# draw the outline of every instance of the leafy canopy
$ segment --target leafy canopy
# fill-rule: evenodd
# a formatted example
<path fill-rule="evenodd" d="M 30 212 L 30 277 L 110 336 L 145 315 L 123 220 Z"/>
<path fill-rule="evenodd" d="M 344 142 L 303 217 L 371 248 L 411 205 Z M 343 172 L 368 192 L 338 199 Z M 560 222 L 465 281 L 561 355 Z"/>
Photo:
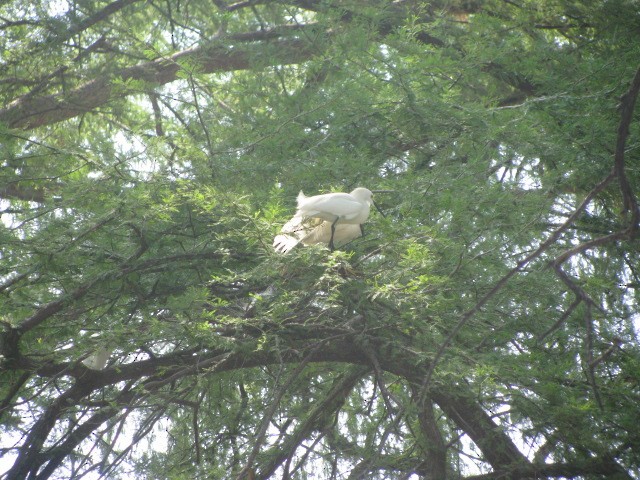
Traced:
<path fill-rule="evenodd" d="M 636 420 L 640 413 L 638 186 L 638 72 L 640 15 L 633 1 L 401 1 L 285 0 L 277 1 L 6 1 L 0 8 L 0 323 L 0 478 L 428 478 L 638 478 L 640 442 Z M 370 188 L 386 216 L 373 212 L 365 226 L 366 235 L 333 252 L 318 245 L 278 256 L 271 247 L 273 237 L 295 210 L 295 194 L 350 190 L 358 186 Z"/>

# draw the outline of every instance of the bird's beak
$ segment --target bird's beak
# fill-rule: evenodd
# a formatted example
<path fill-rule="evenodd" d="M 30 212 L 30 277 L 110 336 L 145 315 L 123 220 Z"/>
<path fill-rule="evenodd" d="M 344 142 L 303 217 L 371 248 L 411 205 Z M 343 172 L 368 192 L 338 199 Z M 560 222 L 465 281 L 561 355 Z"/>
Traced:
<path fill-rule="evenodd" d="M 371 192 L 374 194 L 383 193 L 395 193 L 395 191 L 393 190 L 375 190 Z M 373 201 L 373 197 L 372 199 L 372 203 L 376 209 L 382 216 L 386 218 L 386 216 L 379 206 Z"/>
<path fill-rule="evenodd" d="M 377 205 L 375 201 L 372 200 L 372 202 L 377 211 L 384 217 L 386 218 L 386 216 L 379 206 Z"/>

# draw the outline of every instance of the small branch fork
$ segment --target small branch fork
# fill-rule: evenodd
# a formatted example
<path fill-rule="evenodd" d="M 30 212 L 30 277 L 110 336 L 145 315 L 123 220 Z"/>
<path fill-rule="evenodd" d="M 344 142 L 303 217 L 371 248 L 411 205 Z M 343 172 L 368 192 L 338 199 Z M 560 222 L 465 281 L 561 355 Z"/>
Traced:
<path fill-rule="evenodd" d="M 459 321 L 450 332 L 438 350 L 422 383 L 419 399 L 421 405 L 425 401 L 433 374 L 437 365 L 454 338 L 468 321 L 492 298 L 502 289 L 513 276 L 522 271 L 524 267 L 537 258 L 557 241 L 565 230 L 573 224 L 597 195 L 607 188 L 612 181 L 617 178 L 623 201 L 623 215 L 631 214 L 628 227 L 620 231 L 582 243 L 566 251 L 549 263 L 562 280 L 576 295 L 578 303 L 585 302 L 588 306 L 587 310 L 590 323 L 592 307 L 600 308 L 590 297 L 560 266 L 572 256 L 597 247 L 626 238 L 634 238 L 638 232 L 640 221 L 640 212 L 637 199 L 625 174 L 625 150 L 637 97 L 640 91 L 640 66 L 636 72 L 629 88 L 621 97 L 619 107 L 621 119 L 619 124 L 612 171 L 589 192 L 581 203 L 567 219 L 533 252 L 523 259 L 500 279 L 489 292 L 482 296 L 474 306 L 463 314 Z M 591 361 L 588 376 L 598 400 L 600 396 L 595 388 L 594 365 Z M 588 346 L 587 358 L 592 360 L 591 342 L 587 342 Z M 593 331 L 591 323 L 587 331 Z M 577 307 L 575 301 L 571 308 Z M 554 325 L 554 330 L 561 325 Z"/>

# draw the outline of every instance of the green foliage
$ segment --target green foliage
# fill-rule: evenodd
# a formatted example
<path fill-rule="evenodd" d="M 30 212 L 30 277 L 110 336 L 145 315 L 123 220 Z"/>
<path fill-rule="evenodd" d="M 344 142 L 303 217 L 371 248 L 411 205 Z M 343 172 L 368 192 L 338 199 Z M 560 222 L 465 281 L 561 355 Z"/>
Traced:
<path fill-rule="evenodd" d="M 95 470 L 107 478 L 126 478 L 129 471 L 143 478 L 460 478 L 487 471 L 499 478 L 636 478 L 640 467 L 640 439 L 637 432 L 639 376 L 637 194 L 639 187 L 637 113 L 626 124 L 621 114 L 638 92 L 631 89 L 640 53 L 638 8 L 632 1 L 266 2 L 39 2 L 0 5 L 0 215 L 0 458 L 0 478 L 79 478 Z M 322 245 L 299 246 L 285 256 L 273 252 L 272 238 L 295 211 L 295 195 L 351 190 L 359 185 L 371 189 L 385 217 L 372 210 L 363 236 L 332 252 Z M 105 370 L 85 366 L 103 349 L 109 353 Z"/>

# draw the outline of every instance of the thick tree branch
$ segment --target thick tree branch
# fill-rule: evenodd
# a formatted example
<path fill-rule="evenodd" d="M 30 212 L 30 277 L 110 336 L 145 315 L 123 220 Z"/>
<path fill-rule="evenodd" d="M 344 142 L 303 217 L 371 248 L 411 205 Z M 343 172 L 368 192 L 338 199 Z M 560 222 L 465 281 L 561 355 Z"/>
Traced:
<path fill-rule="evenodd" d="M 629 133 L 637 98 L 640 91 L 640 68 L 638 68 L 628 90 L 621 98 L 619 108 L 621 116 L 621 120 L 619 125 L 614 160 L 614 172 L 618 178 L 621 192 L 623 197 L 623 213 L 631 211 L 630 234 L 633 235 L 637 231 L 640 218 L 640 213 L 636 197 L 630 184 L 625 174 L 625 153 L 626 143 Z"/>
<path fill-rule="evenodd" d="M 21 389 L 31 377 L 31 373 L 27 372 L 22 374 L 19 378 L 15 380 L 12 384 L 7 390 L 5 397 L 0 403 L 0 421 L 2 421 L 3 414 L 8 411 L 15 397 Z"/>
<path fill-rule="evenodd" d="M 431 396 L 443 412 L 459 426 L 474 442 L 480 449 L 488 462 L 496 470 L 503 469 L 506 465 L 515 466 L 524 466 L 529 464 L 528 460 L 518 449 L 513 442 L 495 423 L 487 413 L 476 402 L 471 400 L 465 395 L 456 396 L 442 392 L 432 391 Z"/>
<path fill-rule="evenodd" d="M 7 479 L 23 479 L 30 475 L 34 476 L 39 469 L 43 462 L 41 451 L 51 431 L 60 417 L 68 407 L 76 404 L 80 399 L 89 394 L 93 386 L 89 383 L 85 383 L 80 385 L 77 384 L 61 395 L 53 402 L 39 418 L 29 432 L 21 449 L 19 455 L 11 469 L 7 473 Z"/>
<path fill-rule="evenodd" d="M 631 476 L 613 460 L 597 458 L 589 461 L 581 462 L 542 464 L 534 464 L 526 466 L 521 466 L 508 469 L 500 469 L 486 474 L 464 477 L 465 480 L 491 480 L 502 479 L 555 478 L 559 477 L 564 478 L 572 478 L 597 475 L 623 480 L 632 480 Z"/>
<path fill-rule="evenodd" d="M 281 29 L 270 31 L 236 35 L 224 40 L 232 43 L 217 42 L 213 46 L 197 47 L 179 52 L 169 57 L 122 69 L 109 76 L 102 76 L 66 93 L 46 96 L 26 96 L 18 99 L 0 110 L 0 121 L 11 128 L 29 129 L 51 124 L 90 112 L 116 98 L 122 98 L 138 91 L 125 87 L 128 81 L 141 81 L 154 85 L 164 85 L 177 79 L 183 64 L 194 66 L 200 73 L 213 73 L 263 67 L 267 58 L 269 64 L 294 64 L 310 59 L 317 50 L 306 41 L 299 38 L 282 38 Z M 248 42 L 257 42 L 247 45 L 242 45 Z"/>
<path fill-rule="evenodd" d="M 101 371 L 91 371 L 79 364 L 44 365 L 35 372 L 41 375 L 58 375 L 66 373 L 79 379 L 78 388 L 73 388 L 58 399 L 71 398 L 74 403 L 91 392 L 105 386 L 149 376 L 145 383 L 147 391 L 154 391 L 185 376 L 198 374 L 209 361 L 216 363 L 211 373 L 250 368 L 272 364 L 299 363 L 302 354 L 306 362 L 343 362 L 368 367 L 371 359 L 355 346 L 349 335 L 335 336 L 320 349 L 318 343 L 310 338 L 310 332 L 306 332 L 304 343 L 308 346 L 298 345 L 294 349 L 277 352 L 260 350 L 250 346 L 238 353 L 223 350 L 208 352 L 204 355 L 196 355 L 192 352 L 184 352 L 118 366 Z M 464 394 L 454 396 L 447 392 L 434 389 L 430 395 L 445 414 L 478 445 L 490 464 L 497 470 L 526 462 L 526 458 L 520 453 L 506 433 L 501 430 L 477 403 Z M 370 340 L 368 344 L 376 351 L 382 370 L 402 377 L 417 385 L 424 376 L 424 367 L 416 368 L 422 361 L 405 355 L 401 358 L 390 354 L 386 346 L 378 346 Z M 33 435 L 24 444 L 20 462 L 23 466 L 34 459 L 43 444 L 35 438 L 46 437 L 56 420 L 64 412 L 60 405 L 54 404 L 39 421 L 39 426 L 31 431 Z M 224 362 L 215 361 L 224 355 Z"/>
<path fill-rule="evenodd" d="M 96 429 L 103 423 L 117 414 L 120 409 L 114 406 L 107 406 L 102 409 L 69 434 L 66 440 L 55 447 L 51 453 L 47 452 L 39 456 L 38 461 L 40 465 L 47 464 L 38 474 L 35 478 L 37 480 L 45 480 L 49 478 L 72 451 Z"/>
<path fill-rule="evenodd" d="M 103 423 L 118 414 L 122 407 L 129 405 L 142 394 L 136 389 L 126 389 L 119 394 L 116 399 L 109 402 L 86 421 L 73 430 L 69 431 L 65 440 L 55 446 L 40 452 L 48 433 L 62 417 L 68 408 L 73 408 L 80 399 L 87 396 L 97 388 L 93 380 L 93 376 L 85 374 L 76 384 L 58 398 L 39 419 L 35 426 L 31 429 L 30 436 L 20 449 L 20 453 L 7 478 L 12 479 L 22 478 L 29 473 L 37 480 L 46 480 L 54 473 L 56 469 L 75 448 Z M 160 386 L 164 384 L 161 380 L 169 373 L 162 372 L 157 375 L 155 383 Z M 146 382 L 145 388 L 148 393 L 158 390 Z M 46 466 L 40 470 L 41 465 Z"/>
<path fill-rule="evenodd" d="M 26 201 L 30 201 L 40 203 L 44 202 L 45 198 L 45 191 L 40 188 L 36 188 L 28 186 L 19 185 L 16 183 L 11 183 L 3 187 L 0 187 L 0 198 L 9 199 L 14 199 Z"/>
<path fill-rule="evenodd" d="M 302 63 L 322 51 L 322 47 L 304 39 L 318 39 L 317 25 L 311 24 L 281 26 L 273 29 L 232 35 L 218 39 L 225 44 L 211 47 L 198 47 L 179 52 L 169 57 L 120 70 L 109 76 L 91 81 L 64 94 L 56 94 L 43 97 L 27 95 L 16 100 L 0 111 L 0 122 L 12 128 L 30 129 L 59 122 L 92 111 L 113 99 L 122 98 L 135 92 L 122 87 L 115 88 L 116 84 L 133 80 L 140 80 L 155 85 L 164 85 L 177 79 L 180 63 L 185 61 L 202 73 L 213 73 L 263 67 L 257 59 L 268 59 L 268 66 Z M 388 16 L 375 27 L 381 38 L 393 32 L 408 15 L 412 15 L 415 5 L 408 1 L 401 1 L 389 6 Z M 496 64 L 491 64 L 486 69 L 516 89 L 520 99 L 533 94 L 535 89 L 532 84 Z M 114 2 L 97 14 L 81 23 L 77 28 L 86 28 L 99 18 L 138 0 L 122 0 Z M 415 32 L 416 41 L 437 47 L 445 47 L 444 42 L 424 31 Z M 321 2 L 302 0 L 291 0 L 291 4 L 313 12 L 327 7 Z M 219 4 L 221 10 L 230 11 L 255 5 L 257 2 L 241 2 L 227 6 Z M 345 24 L 349 24 L 361 14 L 345 8 L 341 20 Z M 300 33 L 296 38 L 283 38 L 283 33 L 299 29 Z M 425 17 L 421 21 L 428 23 L 434 19 Z M 246 42 L 261 42 L 246 46 L 241 46 Z M 332 31 L 323 31 L 324 35 L 331 35 Z"/>
<path fill-rule="evenodd" d="M 446 478 L 447 466 L 447 452 L 442 433 L 438 427 L 434 410 L 435 406 L 432 400 L 428 398 L 419 409 L 418 418 L 422 433 L 426 442 L 425 448 L 425 459 L 424 464 L 427 472 L 426 477 L 433 480 Z M 414 397 L 418 397 L 418 393 L 414 387 Z"/>
<path fill-rule="evenodd" d="M 269 459 L 268 463 L 262 465 L 257 478 L 266 479 L 271 478 L 279 466 L 286 460 L 292 458 L 298 445 L 315 430 L 322 430 L 328 427 L 329 423 L 344 404 L 355 384 L 369 369 L 365 367 L 356 366 L 349 371 L 335 379 L 331 388 L 321 400 L 315 403 L 313 407 L 297 427 L 293 433 L 287 436 L 284 444 L 275 446 L 264 456 Z M 284 479 L 288 469 L 286 467 Z"/>

